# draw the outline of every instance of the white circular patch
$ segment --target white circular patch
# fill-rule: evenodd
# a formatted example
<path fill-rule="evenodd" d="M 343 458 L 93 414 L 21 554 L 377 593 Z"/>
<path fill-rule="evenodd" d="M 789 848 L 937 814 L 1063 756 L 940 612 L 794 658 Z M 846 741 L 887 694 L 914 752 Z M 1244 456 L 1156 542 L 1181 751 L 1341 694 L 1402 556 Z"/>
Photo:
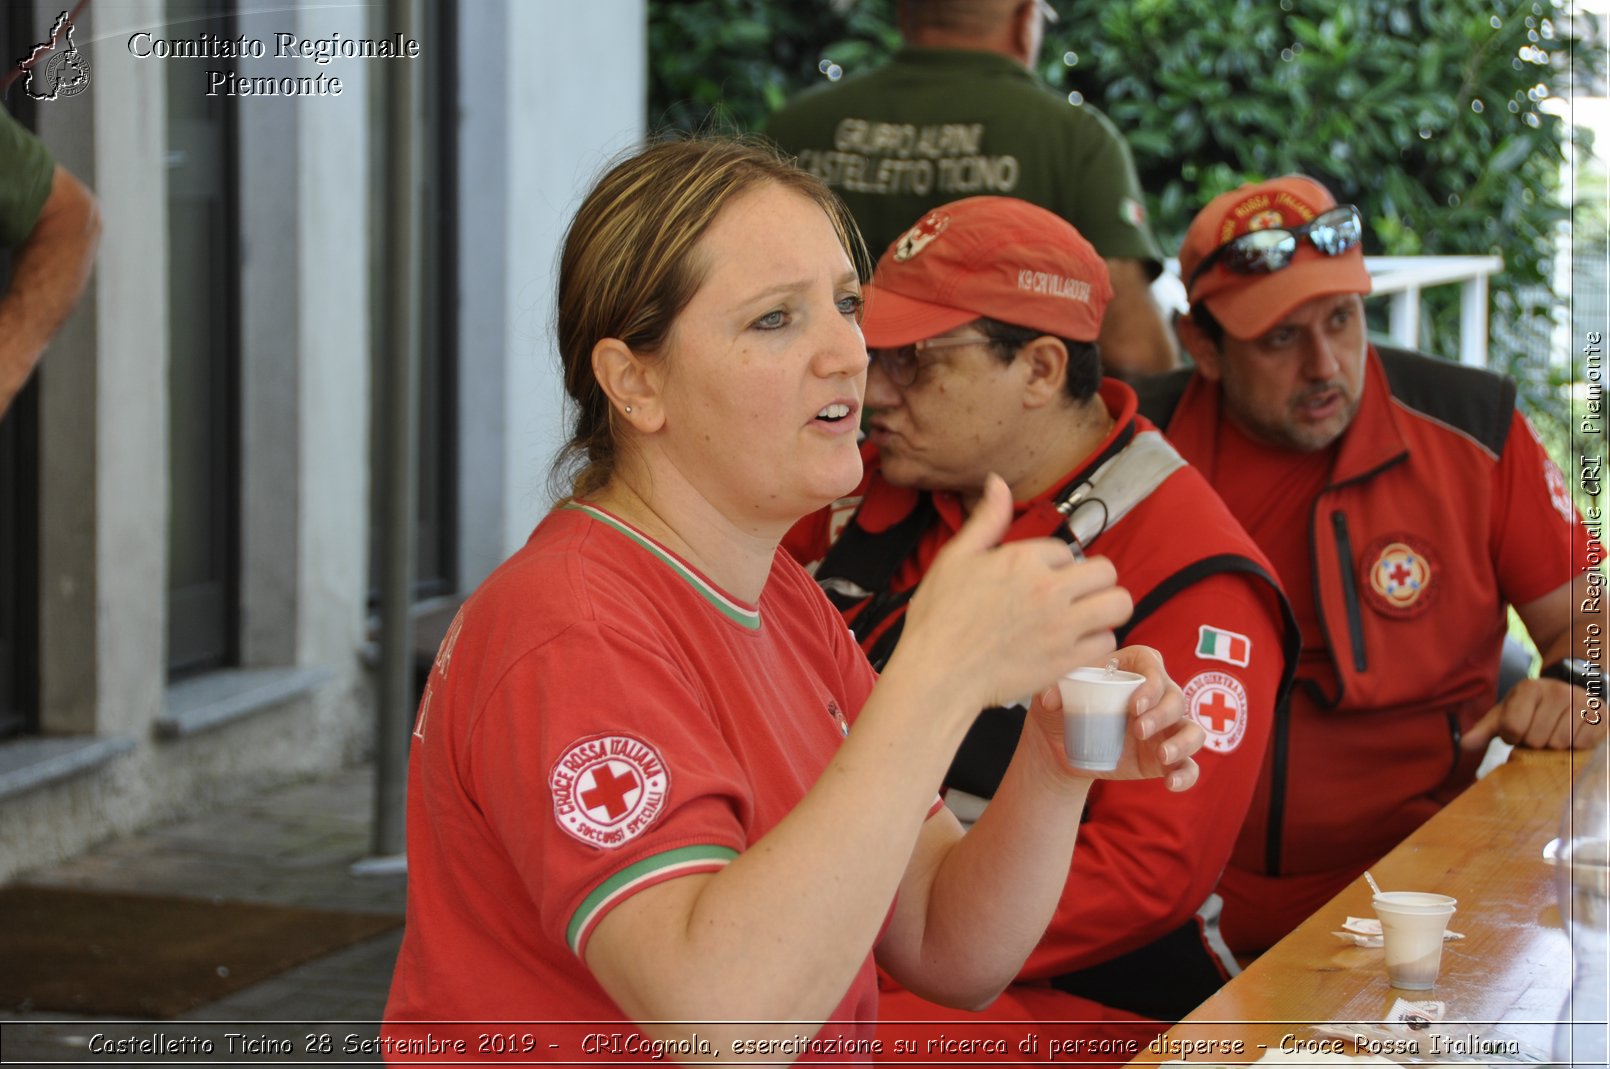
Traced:
<path fill-rule="evenodd" d="M 645 831 L 665 808 L 669 783 L 669 773 L 657 749 L 642 740 L 626 735 L 598 735 L 576 741 L 557 759 L 550 773 L 549 784 L 555 818 L 562 829 L 582 842 L 607 849 L 618 848 Z"/>
<path fill-rule="evenodd" d="M 927 214 L 897 239 L 892 258 L 898 262 L 905 262 L 912 258 L 948 228 L 950 218 L 948 214 L 936 210 Z"/>
<path fill-rule="evenodd" d="M 1431 587 L 1436 573 L 1430 555 L 1394 535 L 1372 545 L 1366 554 L 1375 556 L 1369 572 L 1369 599 L 1372 604 L 1405 616 L 1418 615 L 1429 607 L 1436 591 Z"/>
<path fill-rule="evenodd" d="M 1551 501 L 1557 511 L 1568 524 L 1574 524 L 1576 519 L 1573 503 L 1563 474 L 1557 465 L 1550 459 L 1544 458 L 1544 474 Z"/>
<path fill-rule="evenodd" d="M 1205 730 L 1205 748 L 1220 753 L 1230 753 L 1238 747 L 1247 730 L 1248 701 L 1244 685 L 1235 677 L 1224 672 L 1211 671 L 1198 674 L 1185 684 L 1183 692 L 1189 713 Z"/>

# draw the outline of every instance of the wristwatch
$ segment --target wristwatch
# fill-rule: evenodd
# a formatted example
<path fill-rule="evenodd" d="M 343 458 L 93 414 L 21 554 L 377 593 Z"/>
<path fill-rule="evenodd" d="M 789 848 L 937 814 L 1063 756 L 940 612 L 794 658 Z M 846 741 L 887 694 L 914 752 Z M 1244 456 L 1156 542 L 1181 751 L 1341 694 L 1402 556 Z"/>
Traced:
<path fill-rule="evenodd" d="M 1602 698 L 1606 695 L 1606 677 L 1603 668 L 1591 661 L 1575 657 L 1567 657 L 1542 667 L 1538 677 L 1556 679 L 1586 690 Z"/>

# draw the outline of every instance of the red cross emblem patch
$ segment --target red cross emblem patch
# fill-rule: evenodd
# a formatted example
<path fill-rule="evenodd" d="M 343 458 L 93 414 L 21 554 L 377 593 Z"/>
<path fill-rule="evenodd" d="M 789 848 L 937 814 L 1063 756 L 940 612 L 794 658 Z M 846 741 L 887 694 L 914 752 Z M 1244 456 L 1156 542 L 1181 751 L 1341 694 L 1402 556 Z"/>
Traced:
<path fill-rule="evenodd" d="M 916 255 L 947 228 L 950 220 L 949 214 L 939 211 L 932 211 L 926 215 L 915 225 L 910 228 L 897 240 L 893 255 L 894 261 L 905 262 Z"/>
<path fill-rule="evenodd" d="M 1431 606 L 1434 594 L 1433 585 L 1437 569 L 1432 556 L 1406 534 L 1392 534 L 1377 540 L 1365 552 L 1362 559 L 1367 569 L 1363 584 L 1372 606 L 1386 614 L 1397 616 L 1417 616 Z"/>
<path fill-rule="evenodd" d="M 1551 502 L 1564 521 L 1569 524 L 1573 524 L 1577 521 L 1574 506 L 1563 474 L 1559 468 L 1552 460 L 1545 457 L 1544 464 L 1544 475 Z"/>
<path fill-rule="evenodd" d="M 669 785 L 669 772 L 655 747 L 639 739 L 623 735 L 598 735 L 576 741 L 555 761 L 548 782 L 555 818 L 561 828 L 584 843 L 608 849 L 617 848 L 645 831 L 665 808 Z"/>
<path fill-rule="evenodd" d="M 1247 228 L 1249 232 L 1281 227 L 1285 225 L 1285 218 L 1278 210 L 1268 209 L 1257 213 L 1249 220 Z"/>
<path fill-rule="evenodd" d="M 1205 733 L 1204 748 L 1226 754 L 1236 750 L 1246 733 L 1249 701 L 1244 687 L 1239 679 L 1225 672 L 1210 671 L 1198 674 L 1184 685 L 1183 694 L 1189 714 L 1201 725 Z"/>

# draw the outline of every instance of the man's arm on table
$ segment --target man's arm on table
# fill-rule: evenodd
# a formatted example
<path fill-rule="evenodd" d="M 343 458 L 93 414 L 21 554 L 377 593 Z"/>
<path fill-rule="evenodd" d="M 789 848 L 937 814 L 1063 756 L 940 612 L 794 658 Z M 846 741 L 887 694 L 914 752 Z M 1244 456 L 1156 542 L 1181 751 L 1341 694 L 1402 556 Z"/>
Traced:
<path fill-rule="evenodd" d="M 1586 690 L 1556 679 L 1532 678 L 1519 681 L 1465 736 L 1463 744 L 1468 749 L 1484 749 L 1494 736 L 1516 745 L 1540 749 L 1590 748 L 1606 733 L 1604 710 L 1605 694 L 1590 695 Z M 1605 668 L 1605 638 L 1604 583 L 1587 579 L 1589 573 L 1581 573 L 1545 596 L 1515 607 L 1546 666 L 1569 656 L 1584 659 L 1602 672 Z"/>
<path fill-rule="evenodd" d="M 1491 502 L 1492 553 L 1501 597 L 1512 603 L 1546 666 L 1566 657 L 1582 658 L 1601 671 L 1605 670 L 1602 553 L 1569 500 L 1565 476 L 1553 462 L 1529 421 L 1516 409 L 1498 464 L 1494 465 Z M 1605 735 L 1604 716 L 1592 711 L 1592 703 L 1603 704 L 1606 694 L 1592 695 L 1559 679 L 1522 679 L 1465 734 L 1462 745 L 1469 751 L 1485 750 L 1492 737 L 1525 747 L 1558 749 L 1592 747 Z"/>

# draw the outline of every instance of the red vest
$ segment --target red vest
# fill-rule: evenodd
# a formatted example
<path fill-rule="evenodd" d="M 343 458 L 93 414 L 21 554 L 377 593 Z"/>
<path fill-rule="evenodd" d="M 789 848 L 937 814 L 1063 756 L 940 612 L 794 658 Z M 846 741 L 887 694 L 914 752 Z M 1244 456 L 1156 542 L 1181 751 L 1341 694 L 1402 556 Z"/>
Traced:
<path fill-rule="evenodd" d="M 1266 559 L 1194 468 L 1184 465 L 1146 420 L 1136 419 L 1134 393 L 1110 380 L 1101 393 L 1116 421 L 1112 434 L 1055 489 L 1022 506 L 1005 538 L 1010 541 L 1078 532 L 1082 546 L 1111 560 L 1136 606 L 1119 639 L 1148 619 L 1167 621 L 1166 603 L 1201 582 L 1235 572 L 1248 577 L 1251 587 L 1267 584 L 1283 618 L 1278 623 L 1264 616 L 1246 628 L 1282 641 L 1280 681 L 1269 678 L 1246 744 L 1255 756 L 1229 776 L 1215 778 L 1216 802 L 1235 806 L 1205 885 L 1194 883 L 1199 855 L 1187 850 L 1174 853 L 1186 918 L 1111 957 L 1059 973 L 1065 945 L 1037 948 L 1024 973 L 1067 992 L 1164 1019 L 1175 1019 L 1216 989 L 1224 978 L 1203 946 L 1198 918 L 1191 914 L 1217 878 L 1236 831 L 1270 730 L 1269 719 L 1295 664 L 1296 628 Z M 893 649 L 909 597 L 943 545 L 965 519 L 956 497 L 891 486 L 881 477 L 875 453 L 867 452 L 868 474 L 857 495 L 802 521 L 785 542 L 797 558 L 818 562 L 814 575 L 845 615 L 875 665 Z M 945 781 L 948 787 L 983 797 L 993 796 L 1024 723 L 1020 708 L 985 710 L 970 730 Z M 1094 813 L 1127 813 L 1117 824 L 1147 826 L 1160 799 L 1137 785 L 1097 783 L 1091 790 Z M 1213 622 L 1235 629 L 1237 612 L 1250 612 L 1251 601 L 1242 595 Z M 1053 506 L 1069 490 L 1077 502 L 1066 519 Z M 1165 836 L 1180 833 L 1175 822 L 1160 820 L 1155 833 Z M 1157 902 L 1137 907 L 1142 916 L 1156 917 Z M 1192 797 L 1184 800 L 1192 808 L 1216 804 Z"/>

